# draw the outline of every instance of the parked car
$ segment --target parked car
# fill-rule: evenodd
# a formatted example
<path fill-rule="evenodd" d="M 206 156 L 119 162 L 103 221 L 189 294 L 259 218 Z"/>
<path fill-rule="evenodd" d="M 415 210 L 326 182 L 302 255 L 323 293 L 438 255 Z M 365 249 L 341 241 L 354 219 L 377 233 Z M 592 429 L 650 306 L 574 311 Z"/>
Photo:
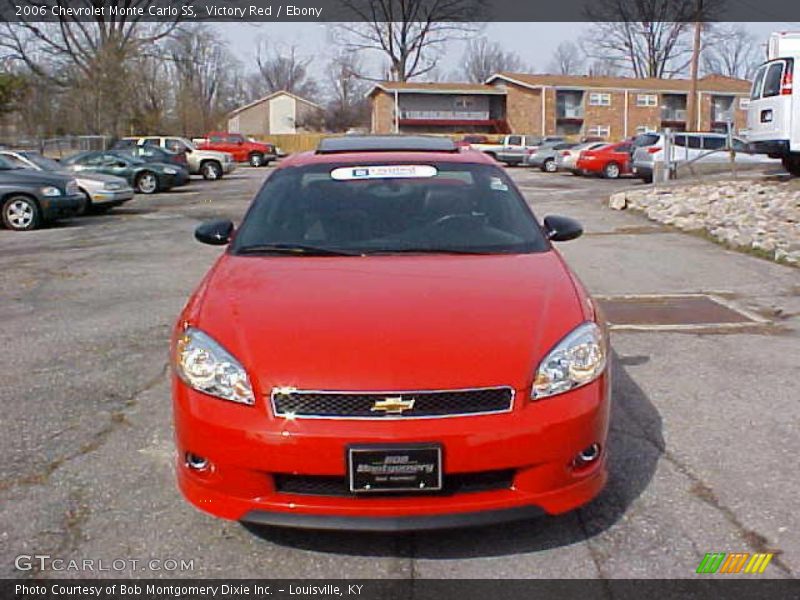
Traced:
<path fill-rule="evenodd" d="M 277 157 L 275 145 L 257 142 L 237 133 L 219 132 L 208 133 L 206 140 L 196 146 L 202 150 L 211 150 L 229 153 L 236 162 L 247 162 L 254 167 L 266 166 Z"/>
<path fill-rule="evenodd" d="M 772 34 L 768 46 L 768 61 L 761 65 L 755 74 L 747 111 L 747 139 L 752 145 L 755 152 L 781 159 L 784 168 L 795 176 L 800 176 L 800 94 L 794 81 L 800 77 L 797 66 L 800 62 L 800 35 L 796 31 Z"/>
<path fill-rule="evenodd" d="M 564 149 L 558 152 L 556 158 L 556 166 L 558 171 L 568 171 L 575 175 L 579 175 L 583 173 L 577 169 L 576 165 L 580 152 L 587 150 L 596 150 L 608 144 L 606 141 L 590 141 L 588 142 L 579 144 L 572 147 Z"/>
<path fill-rule="evenodd" d="M 157 146 L 167 150 L 184 154 L 187 160 L 189 172 L 194 175 L 202 175 L 204 179 L 209 180 L 219 179 L 235 170 L 235 163 L 230 153 L 198 148 L 193 142 L 186 138 L 171 136 L 140 136 L 124 138 L 123 141 L 131 145 L 146 146 Z"/>
<path fill-rule="evenodd" d="M 121 153 L 138 158 L 146 162 L 152 162 L 168 164 L 172 164 L 188 171 L 188 162 L 184 152 L 173 152 L 155 145 L 135 145 L 123 148 L 115 147 L 111 151 L 117 153 Z"/>
<path fill-rule="evenodd" d="M 590 174 L 601 175 L 606 178 L 615 179 L 622 175 L 626 175 L 632 173 L 631 156 L 632 142 L 626 141 L 602 146 L 593 150 L 585 150 L 580 153 L 576 163 L 576 168 L 580 171 Z"/>
<path fill-rule="evenodd" d="M 84 199 L 74 178 L 65 174 L 35 171 L 15 166 L 3 157 L 0 157 L 0 219 L 5 227 L 12 230 L 21 231 L 36 229 L 49 222 L 62 218 L 67 218 L 78 214 L 83 207 Z"/>
<path fill-rule="evenodd" d="M 149 163 L 121 152 L 111 151 L 88 151 L 73 156 L 62 161 L 70 170 L 79 173 L 103 173 L 124 178 L 133 188 L 137 193 L 150 194 L 167 191 L 188 181 L 188 173 L 176 165 L 157 163 Z"/>
<path fill-rule="evenodd" d="M 535 151 L 540 145 L 561 142 L 563 138 L 559 136 L 550 136 L 544 137 L 537 135 L 525 135 L 514 134 L 510 135 L 506 135 L 499 144 L 485 143 L 471 144 L 472 148 L 483 152 L 491 156 L 500 162 L 503 162 L 509 165 L 516 165 L 523 164 L 527 152 L 533 150 Z"/>
<path fill-rule="evenodd" d="M 557 172 L 557 158 L 560 152 L 574 147 L 578 144 L 564 142 L 552 144 L 545 144 L 530 152 L 526 155 L 525 162 L 526 165 L 539 168 L 545 172 Z"/>
<path fill-rule="evenodd" d="M 0 150 L 0 156 L 15 166 L 37 171 L 58 173 L 75 178 L 81 193 L 84 197 L 83 211 L 107 211 L 132 199 L 135 192 L 125 179 L 100 173 L 72 173 L 61 163 L 35 152 L 27 151 L 20 151 Z"/>
<path fill-rule="evenodd" d="M 673 141 L 671 145 L 671 164 L 679 166 L 688 162 L 699 163 L 721 163 L 730 161 L 730 154 L 726 151 L 728 134 L 687 132 L 673 133 Z M 634 174 L 646 182 L 652 182 L 655 165 L 666 160 L 666 133 L 652 132 L 638 135 L 632 143 L 632 165 Z M 773 164 L 777 166 L 778 161 L 753 152 L 753 148 L 744 139 L 734 136 L 732 142 L 736 162 L 745 164 L 762 163 L 766 165 Z"/>
<path fill-rule="evenodd" d="M 222 518 L 272 525 L 390 531 L 477 525 L 570 511 L 592 500 L 607 480 L 606 443 L 609 421 L 608 336 L 599 310 L 552 243 L 577 238 L 583 230 L 575 220 L 550 215 L 540 225 L 512 179 L 492 159 L 477 152 L 457 153 L 452 140 L 420 137 L 341 137 L 322 140 L 317 152 L 291 155 L 265 182 L 238 228 L 225 219 L 202 223 L 194 233 L 199 242 L 227 246 L 178 317 L 171 346 L 177 477 L 182 494 L 196 507 Z"/>

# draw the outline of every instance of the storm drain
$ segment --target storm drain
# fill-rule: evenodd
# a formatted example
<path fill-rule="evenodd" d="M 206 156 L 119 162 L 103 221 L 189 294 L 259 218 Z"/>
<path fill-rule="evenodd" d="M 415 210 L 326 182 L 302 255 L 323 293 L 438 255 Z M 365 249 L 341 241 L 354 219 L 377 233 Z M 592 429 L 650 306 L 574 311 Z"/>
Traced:
<path fill-rule="evenodd" d="M 769 321 L 747 310 L 737 306 L 729 300 L 714 294 L 677 294 L 675 295 L 636 295 L 596 297 L 604 312 L 609 325 L 614 329 L 645 330 L 684 330 L 721 328 L 725 329 L 746 327 L 768 323 Z"/>

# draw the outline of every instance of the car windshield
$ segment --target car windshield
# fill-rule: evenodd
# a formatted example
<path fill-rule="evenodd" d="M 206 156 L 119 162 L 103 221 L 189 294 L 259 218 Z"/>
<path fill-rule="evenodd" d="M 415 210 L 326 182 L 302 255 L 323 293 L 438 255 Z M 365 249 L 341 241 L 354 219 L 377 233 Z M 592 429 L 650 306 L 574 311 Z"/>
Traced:
<path fill-rule="evenodd" d="M 5 157 L 0 156 L 0 170 L 11 170 L 15 169 L 22 168 L 14 165 Z"/>
<path fill-rule="evenodd" d="M 645 134 L 641 134 L 636 137 L 633 142 L 633 147 L 644 147 L 651 146 L 657 143 L 659 139 L 659 135 L 654 133 L 647 133 Z"/>
<path fill-rule="evenodd" d="M 548 245 L 528 206 L 502 170 L 490 165 L 446 163 L 396 165 L 316 165 L 278 170 L 265 183 L 239 229 L 232 250 L 236 254 L 285 252 L 295 248 L 298 255 L 335 250 L 346 254 L 395 253 L 459 253 L 474 254 L 523 253 L 546 251 Z"/>
<path fill-rule="evenodd" d="M 44 170 L 51 171 L 59 171 L 64 170 L 64 165 L 59 162 L 49 158 L 45 157 L 40 154 L 33 152 L 20 153 L 21 155 L 34 164 Z"/>

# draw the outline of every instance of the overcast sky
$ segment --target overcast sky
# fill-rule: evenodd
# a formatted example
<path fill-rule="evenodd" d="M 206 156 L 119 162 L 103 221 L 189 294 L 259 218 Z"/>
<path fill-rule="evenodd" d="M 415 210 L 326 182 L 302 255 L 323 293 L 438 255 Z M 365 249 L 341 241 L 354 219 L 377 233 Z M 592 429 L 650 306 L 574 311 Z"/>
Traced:
<path fill-rule="evenodd" d="M 320 58 L 311 65 L 319 77 L 330 55 L 331 31 L 330 25 L 310 23 L 219 23 L 215 25 L 229 42 L 232 50 L 248 69 L 255 65 L 254 54 L 257 41 L 261 36 L 284 46 L 295 44 L 302 54 Z M 488 23 L 483 32 L 490 40 L 498 41 L 506 49 L 516 53 L 537 72 L 545 72 L 555 47 L 562 41 L 575 40 L 591 26 L 590 23 Z M 464 49 L 464 43 L 451 43 L 440 62 L 439 73 L 451 79 L 458 72 Z M 746 27 L 766 44 L 770 32 L 782 30 L 800 30 L 800 23 L 746 23 Z"/>

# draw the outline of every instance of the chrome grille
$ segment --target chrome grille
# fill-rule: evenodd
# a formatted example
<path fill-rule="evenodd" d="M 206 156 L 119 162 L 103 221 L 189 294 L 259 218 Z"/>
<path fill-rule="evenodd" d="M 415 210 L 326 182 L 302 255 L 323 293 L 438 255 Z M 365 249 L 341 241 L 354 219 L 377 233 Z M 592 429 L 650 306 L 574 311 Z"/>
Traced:
<path fill-rule="evenodd" d="M 503 387 L 432 391 L 356 392 L 324 391 L 307 391 L 288 388 L 277 388 L 272 391 L 271 399 L 274 415 L 283 417 L 332 418 L 405 419 L 419 417 L 444 417 L 506 412 L 512 410 L 514 395 L 513 387 Z"/>

